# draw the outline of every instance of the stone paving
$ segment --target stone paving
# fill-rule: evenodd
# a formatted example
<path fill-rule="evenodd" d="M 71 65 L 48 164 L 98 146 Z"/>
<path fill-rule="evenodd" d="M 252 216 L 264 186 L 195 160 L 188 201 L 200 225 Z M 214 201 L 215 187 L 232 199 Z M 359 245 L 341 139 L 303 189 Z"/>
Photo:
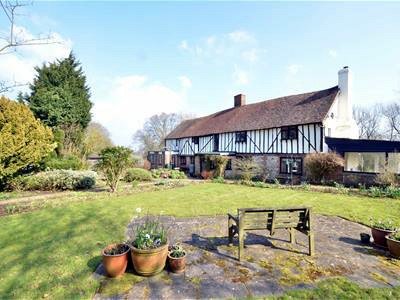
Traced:
<path fill-rule="evenodd" d="M 227 220 L 226 216 L 187 218 L 161 217 L 160 221 L 168 228 L 169 243 L 180 242 L 187 251 L 187 265 L 185 273 L 177 275 L 165 270 L 152 278 L 144 278 L 136 275 L 129 269 L 122 279 L 109 279 L 105 275 L 101 264 L 94 275 L 101 283 L 101 287 L 95 297 L 97 299 L 145 299 L 164 299 L 222 298 L 264 296 L 280 294 L 289 289 L 312 288 L 317 281 L 337 276 L 344 276 L 364 287 L 388 287 L 400 285 L 400 261 L 390 258 L 387 252 L 375 247 L 362 245 L 359 241 L 360 232 L 369 232 L 368 227 L 336 217 L 315 215 L 314 220 L 315 244 L 316 254 L 313 258 L 307 255 L 308 237 L 297 231 L 295 246 L 289 242 L 289 232 L 279 229 L 272 238 L 267 231 L 254 231 L 246 234 L 245 260 L 240 263 L 237 259 L 237 239 L 232 247 L 227 246 Z M 127 229 L 127 238 L 132 237 L 133 229 L 144 219 L 133 219 Z"/>

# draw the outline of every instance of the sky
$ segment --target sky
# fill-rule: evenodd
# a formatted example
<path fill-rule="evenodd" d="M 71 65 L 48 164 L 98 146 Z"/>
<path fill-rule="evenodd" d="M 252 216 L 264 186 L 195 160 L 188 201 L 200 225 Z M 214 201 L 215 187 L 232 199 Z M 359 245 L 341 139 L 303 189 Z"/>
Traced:
<path fill-rule="evenodd" d="M 59 43 L 51 45 L 26 47 L 15 53 L 0 56 L 0 80 L 13 80 L 19 82 L 30 82 L 34 76 L 34 66 L 67 56 L 71 49 L 82 64 L 91 92 L 93 120 L 101 123 L 110 131 L 113 141 L 117 144 L 132 146 L 132 137 L 135 131 L 141 128 L 146 119 L 155 114 L 176 112 L 202 116 L 233 106 L 233 96 L 243 92 L 247 97 L 247 104 L 282 96 L 324 89 L 337 85 L 337 71 L 344 66 L 349 66 L 353 77 L 353 104 L 367 106 L 380 103 L 400 100 L 400 3 L 286 2 L 62 2 L 35 2 L 25 8 L 17 20 L 19 35 L 27 37 L 36 37 L 40 34 L 50 33 Z M 0 31 L 3 35 L 7 25 L 4 15 L 0 15 Z M 17 90 L 7 95 L 14 98 Z"/>

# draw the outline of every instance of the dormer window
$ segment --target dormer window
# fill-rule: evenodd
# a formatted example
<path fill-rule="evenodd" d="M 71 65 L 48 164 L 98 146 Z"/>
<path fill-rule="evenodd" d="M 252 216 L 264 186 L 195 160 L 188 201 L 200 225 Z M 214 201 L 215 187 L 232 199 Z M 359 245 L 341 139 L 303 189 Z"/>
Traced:
<path fill-rule="evenodd" d="M 240 132 L 236 132 L 236 138 L 235 136 L 236 143 L 241 143 L 246 142 L 247 137 L 247 133 L 246 131 L 242 131 Z"/>
<path fill-rule="evenodd" d="M 297 139 L 298 137 L 298 130 L 297 126 L 289 126 L 285 127 L 282 127 L 281 130 L 281 139 L 284 140 L 288 140 Z"/>

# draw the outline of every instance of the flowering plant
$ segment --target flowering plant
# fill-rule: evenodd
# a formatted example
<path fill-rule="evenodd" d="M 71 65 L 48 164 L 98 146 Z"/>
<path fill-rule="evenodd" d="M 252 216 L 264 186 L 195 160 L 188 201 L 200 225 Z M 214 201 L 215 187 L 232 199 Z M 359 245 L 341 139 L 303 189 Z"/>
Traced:
<path fill-rule="evenodd" d="M 143 250 L 148 249 L 152 249 L 160 247 L 167 243 L 167 236 L 166 231 L 162 224 L 155 220 L 151 220 L 147 217 L 144 223 L 138 226 L 135 231 L 135 237 L 131 243 L 135 248 Z"/>

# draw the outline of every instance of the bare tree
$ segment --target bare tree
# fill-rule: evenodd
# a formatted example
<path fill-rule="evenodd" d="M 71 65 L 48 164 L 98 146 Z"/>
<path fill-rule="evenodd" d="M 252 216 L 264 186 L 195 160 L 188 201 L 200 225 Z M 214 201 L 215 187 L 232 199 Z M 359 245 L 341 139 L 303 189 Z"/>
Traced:
<path fill-rule="evenodd" d="M 170 114 L 162 113 L 158 115 L 154 115 L 147 120 L 141 130 L 136 131 L 133 137 L 134 142 L 138 147 L 139 152 L 145 155 L 147 151 L 154 150 L 161 150 L 164 146 L 164 140 L 167 135 L 174 129 L 184 120 L 189 118 L 189 116 L 174 113 Z"/>
<path fill-rule="evenodd" d="M 19 17 L 18 11 L 25 6 L 29 5 L 29 3 L 23 2 L 18 1 L 0 0 L 0 5 L 2 13 L 6 18 L 9 27 L 6 34 L 0 36 L 0 55 L 4 55 L 16 52 L 18 48 L 26 46 L 43 45 L 58 43 L 53 37 L 50 33 L 46 35 L 40 35 L 36 37 L 28 37 L 23 34 L 22 30 L 17 27 L 16 23 L 16 19 L 18 15 Z M 15 80 L 12 82 L 0 81 L 0 93 L 8 92 L 17 87 L 20 86 L 26 85 L 26 83 L 19 83 Z"/>
<path fill-rule="evenodd" d="M 382 113 L 387 130 L 388 134 L 387 135 L 390 141 L 391 140 L 400 140 L 400 104 L 398 103 L 391 103 L 382 107 Z"/>
<path fill-rule="evenodd" d="M 370 139 L 377 139 L 382 138 L 383 135 L 381 127 L 382 120 L 381 115 L 381 108 L 377 105 L 369 108 L 355 107 L 353 111 L 354 120 L 355 119 L 359 129 L 359 138 Z"/>

